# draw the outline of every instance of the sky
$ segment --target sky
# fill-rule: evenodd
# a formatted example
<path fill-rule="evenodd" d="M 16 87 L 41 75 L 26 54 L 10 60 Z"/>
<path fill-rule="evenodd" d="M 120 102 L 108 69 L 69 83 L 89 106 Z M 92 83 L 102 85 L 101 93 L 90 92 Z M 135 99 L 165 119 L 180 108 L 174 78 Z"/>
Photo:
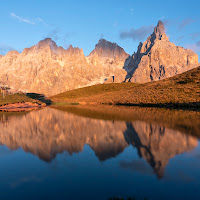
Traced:
<path fill-rule="evenodd" d="M 153 27 L 157 25 L 158 20 L 162 20 L 166 27 L 166 32 L 169 37 L 170 41 L 179 46 L 192 49 L 200 56 L 200 11 L 199 13 L 200 4 L 200 0 L 169 0 L 165 1 L 159 0 L 5 0 L 7 1 L 0 0 L 0 54 L 5 54 L 12 49 L 22 52 L 24 48 L 36 45 L 39 41 L 48 37 L 52 38 L 58 45 L 67 48 L 72 43 L 72 46 L 82 48 L 86 57 L 93 50 L 100 39 L 103 38 L 109 41 L 117 43 L 120 46 L 129 54 L 133 54 L 137 49 L 139 42 L 144 42 L 149 35 L 153 32 Z"/>

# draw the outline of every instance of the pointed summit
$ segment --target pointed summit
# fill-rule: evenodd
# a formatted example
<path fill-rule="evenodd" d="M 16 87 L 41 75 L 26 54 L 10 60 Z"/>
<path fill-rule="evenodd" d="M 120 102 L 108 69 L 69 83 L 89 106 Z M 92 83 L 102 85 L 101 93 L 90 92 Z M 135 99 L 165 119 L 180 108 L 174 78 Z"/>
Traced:
<path fill-rule="evenodd" d="M 161 35 L 165 33 L 165 30 L 163 22 L 160 20 L 159 20 L 157 25 L 154 29 L 154 33 L 159 33 Z"/>
<path fill-rule="evenodd" d="M 151 42 L 155 42 L 153 41 L 157 39 L 160 40 L 169 40 L 169 39 L 166 34 L 165 32 L 165 28 L 163 22 L 160 20 L 159 20 L 157 25 L 154 29 L 154 31 L 151 35 L 150 38 Z"/>

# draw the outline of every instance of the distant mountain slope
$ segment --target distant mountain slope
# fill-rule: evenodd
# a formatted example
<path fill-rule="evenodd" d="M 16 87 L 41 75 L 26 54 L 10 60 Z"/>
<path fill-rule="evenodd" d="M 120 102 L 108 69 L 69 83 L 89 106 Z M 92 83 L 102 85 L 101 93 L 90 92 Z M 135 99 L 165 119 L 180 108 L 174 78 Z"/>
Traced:
<path fill-rule="evenodd" d="M 119 74 L 120 82 L 122 82 L 126 73 L 123 67 L 124 61 L 128 56 L 121 47 L 113 43 L 111 43 L 105 40 L 100 40 L 92 54 L 87 58 L 85 57 L 82 49 L 70 47 L 66 49 L 57 46 L 56 43 L 49 38 L 40 41 L 37 45 L 24 49 L 22 53 L 18 53 L 17 51 L 10 51 L 0 59 L 0 79 L 10 86 L 13 90 L 27 92 L 33 92 L 47 95 L 54 95 L 69 90 L 99 83 L 103 83 L 105 79 L 109 78 L 115 74 Z M 99 51 L 99 45 L 102 53 L 102 56 Z"/>
<path fill-rule="evenodd" d="M 170 104 L 179 103 L 190 103 L 195 102 L 199 104 L 200 102 L 200 66 L 187 72 L 177 75 L 173 77 L 158 81 L 141 84 L 127 83 L 113 84 L 109 84 L 97 85 L 89 87 L 78 89 L 66 92 L 52 97 L 51 99 L 55 102 L 72 102 L 100 104 L 163 104 L 172 103 Z"/>

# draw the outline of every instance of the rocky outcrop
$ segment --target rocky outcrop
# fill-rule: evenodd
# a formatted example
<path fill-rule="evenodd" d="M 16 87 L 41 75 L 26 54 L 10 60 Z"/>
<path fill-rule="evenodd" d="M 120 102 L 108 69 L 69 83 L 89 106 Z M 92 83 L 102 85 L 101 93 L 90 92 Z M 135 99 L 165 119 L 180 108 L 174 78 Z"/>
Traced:
<path fill-rule="evenodd" d="M 94 56 L 95 55 L 101 58 L 106 58 L 119 60 L 123 61 L 130 55 L 126 53 L 123 48 L 122 48 L 115 43 L 110 43 L 112 42 L 107 41 L 104 39 L 100 39 L 98 43 L 98 44 L 95 45 L 95 49 L 93 50 L 89 56 L 90 57 Z"/>
<path fill-rule="evenodd" d="M 122 68 L 127 55 L 124 50 L 115 44 L 110 43 L 104 40 L 100 40 L 95 49 L 88 58 L 85 57 L 82 49 L 74 48 L 70 45 L 68 49 L 65 49 L 56 45 L 56 43 L 49 38 L 40 41 L 37 45 L 24 49 L 22 53 L 18 53 L 17 51 L 9 51 L 0 61 L 0 79 L 11 87 L 12 91 L 18 91 L 39 93 L 47 95 L 47 96 L 57 94 L 66 91 L 103 82 L 112 75 L 118 72 L 122 80 L 124 74 L 120 71 L 126 72 Z"/>
<path fill-rule="evenodd" d="M 95 48 L 87 58 L 88 62 L 96 69 L 104 69 L 104 74 L 103 72 L 105 82 L 107 83 L 116 82 L 123 82 L 126 72 L 123 68 L 124 63 L 127 58 L 128 58 L 129 54 L 126 53 L 123 48 L 119 47 L 116 43 L 112 43 L 107 41 L 103 39 L 100 39 L 98 43 L 95 47 Z"/>
<path fill-rule="evenodd" d="M 147 39 L 144 43 L 139 44 L 137 52 L 128 58 L 125 63 L 124 68 L 127 72 L 126 80 L 133 82 L 138 82 L 143 83 L 162 79 L 173 76 L 180 73 L 187 71 L 195 67 L 197 67 L 198 63 L 198 55 L 189 49 L 185 49 L 182 47 L 177 46 L 169 41 L 169 39 L 165 33 L 164 25 L 160 20 L 157 25 L 154 29 L 154 31 Z"/>

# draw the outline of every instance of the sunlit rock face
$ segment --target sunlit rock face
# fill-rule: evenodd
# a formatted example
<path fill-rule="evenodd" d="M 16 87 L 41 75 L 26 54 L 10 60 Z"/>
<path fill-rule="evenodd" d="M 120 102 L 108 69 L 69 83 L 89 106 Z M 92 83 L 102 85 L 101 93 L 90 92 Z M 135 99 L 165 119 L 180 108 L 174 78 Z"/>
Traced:
<path fill-rule="evenodd" d="M 124 51 L 124 50 L 115 44 L 110 43 L 105 40 L 96 45 L 95 49 L 88 58 L 84 56 L 83 50 L 78 48 L 74 48 L 70 45 L 68 49 L 65 49 L 56 45 L 56 43 L 49 38 L 46 38 L 30 48 L 25 48 L 21 54 L 16 51 L 9 51 L 0 61 L 0 79 L 8 84 L 13 91 L 18 91 L 39 93 L 47 95 L 47 96 L 57 94 L 65 91 L 99 83 L 103 83 L 107 79 L 116 73 L 120 75 L 120 82 L 124 78 L 125 72 L 123 68 L 124 61 L 129 56 Z"/>
<path fill-rule="evenodd" d="M 95 45 L 95 49 L 93 50 L 89 56 L 93 56 L 95 54 L 99 57 L 103 58 L 107 58 L 120 60 L 123 61 L 129 56 L 124 50 L 124 49 L 119 46 L 115 43 L 110 42 L 105 40 L 106 39 L 100 39 L 98 43 L 98 44 Z"/>
<path fill-rule="evenodd" d="M 95 68 L 93 69 L 103 69 L 104 73 L 103 74 L 104 79 L 106 83 L 117 82 L 123 82 L 126 75 L 126 71 L 123 68 L 125 60 L 128 58 L 129 54 L 126 53 L 123 48 L 119 47 L 116 43 L 112 43 L 103 39 L 100 39 L 98 43 L 99 44 L 96 44 L 95 48 L 87 58 L 88 62 Z"/>
<path fill-rule="evenodd" d="M 153 169 L 156 174 L 160 177 L 164 175 L 164 170 L 170 159 L 177 155 L 191 150 L 197 146 L 197 139 L 189 135 L 183 134 L 179 131 L 167 128 L 161 125 L 142 121 L 135 121 L 127 123 L 123 121 L 115 121 L 94 119 L 82 117 L 62 111 L 50 108 L 46 108 L 44 109 L 30 112 L 26 114 L 11 116 L 5 114 L 0 117 L 0 123 L 1 127 L 0 132 L 0 144 L 5 145 L 10 149 L 14 150 L 20 148 L 35 155 L 41 159 L 48 162 L 54 159 L 56 155 L 65 151 L 70 154 L 82 152 L 85 145 L 89 145 L 94 152 L 98 159 L 102 161 L 116 156 L 125 150 L 130 145 L 137 149 L 138 155 L 146 160 Z"/>
<path fill-rule="evenodd" d="M 185 49 L 182 47 L 177 46 L 169 41 L 169 39 L 165 33 L 165 29 L 163 24 L 160 20 L 157 25 L 154 29 L 154 31 L 147 39 L 144 43 L 139 44 L 137 52 L 135 53 L 126 60 L 124 67 L 127 72 L 126 80 L 133 82 L 138 82 L 142 83 L 147 82 L 154 81 L 162 79 L 173 76 L 191 69 L 198 66 L 198 55 L 189 49 Z"/>

